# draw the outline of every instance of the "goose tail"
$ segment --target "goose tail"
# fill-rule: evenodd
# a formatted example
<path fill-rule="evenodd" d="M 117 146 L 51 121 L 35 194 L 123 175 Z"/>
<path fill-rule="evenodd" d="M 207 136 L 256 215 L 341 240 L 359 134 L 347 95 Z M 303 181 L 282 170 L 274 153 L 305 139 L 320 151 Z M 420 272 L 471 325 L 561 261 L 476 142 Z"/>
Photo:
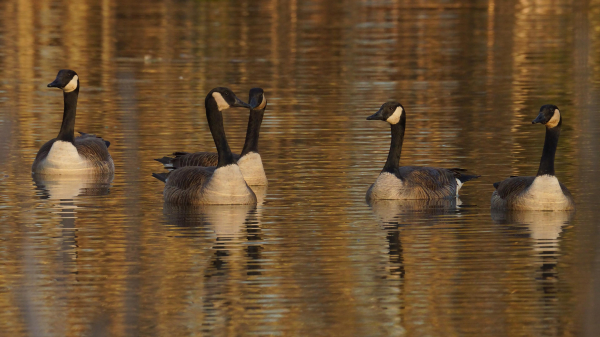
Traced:
<path fill-rule="evenodd" d="M 169 174 L 170 173 L 152 173 L 152 176 L 157 179 L 163 182 L 166 182 L 167 178 Z"/>
<path fill-rule="evenodd" d="M 455 178 L 461 182 L 461 184 L 462 184 L 468 181 L 481 177 L 481 175 L 467 175 L 462 173 L 467 171 L 466 169 L 458 168 L 452 168 L 448 170 L 450 171 L 454 174 Z"/>
<path fill-rule="evenodd" d="M 464 183 L 471 180 L 476 179 L 482 176 L 480 175 L 464 175 L 462 174 L 460 175 L 456 178 L 462 182 L 460 183 Z"/>
<path fill-rule="evenodd" d="M 173 169 L 174 167 L 173 162 L 174 158 L 168 157 L 164 157 L 162 158 L 154 159 L 154 160 L 159 162 L 162 163 L 165 169 Z"/>

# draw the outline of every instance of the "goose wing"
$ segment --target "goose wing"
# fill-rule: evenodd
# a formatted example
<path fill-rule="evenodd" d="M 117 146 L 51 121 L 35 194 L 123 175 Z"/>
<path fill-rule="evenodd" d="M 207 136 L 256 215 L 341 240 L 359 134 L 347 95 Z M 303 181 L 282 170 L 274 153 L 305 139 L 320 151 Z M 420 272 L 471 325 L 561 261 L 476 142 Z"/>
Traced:
<path fill-rule="evenodd" d="M 502 181 L 493 184 L 499 197 L 505 199 L 521 194 L 525 190 L 532 184 L 536 177 L 530 176 L 526 176 L 524 177 L 514 177 L 508 178 Z"/>
<path fill-rule="evenodd" d="M 444 198 L 456 195 L 456 180 L 453 172 L 447 169 L 442 168 L 426 167 L 405 166 L 399 168 L 399 178 L 412 185 L 416 192 L 423 196 L 423 199 L 430 198 L 430 199 L 439 198 Z"/>
<path fill-rule="evenodd" d="M 111 159 L 108 149 L 110 142 L 104 141 L 102 138 L 92 134 L 82 133 L 80 132 L 81 135 L 75 138 L 74 144 L 77 149 L 78 153 L 89 161 L 100 162 L 110 161 Z"/>
<path fill-rule="evenodd" d="M 164 157 L 159 159 L 155 159 L 163 164 L 166 169 L 176 169 L 184 167 L 193 166 L 199 166 L 204 167 L 217 166 L 218 162 L 218 154 L 211 152 L 197 152 L 193 153 L 183 152 L 176 152 L 172 154 L 176 157 Z M 241 157 L 235 153 L 234 158 L 236 161 Z"/>
<path fill-rule="evenodd" d="M 166 186 L 180 190 L 187 190 L 200 187 L 212 176 L 214 170 L 206 169 L 208 168 L 190 166 L 174 170 L 168 173 L 166 177 Z"/>
<path fill-rule="evenodd" d="M 189 166 L 174 170 L 168 173 L 165 180 L 164 196 L 164 200 L 176 204 L 195 204 L 201 196 L 201 191 L 204 184 L 209 180 L 212 175 L 212 171 L 205 168 Z"/>

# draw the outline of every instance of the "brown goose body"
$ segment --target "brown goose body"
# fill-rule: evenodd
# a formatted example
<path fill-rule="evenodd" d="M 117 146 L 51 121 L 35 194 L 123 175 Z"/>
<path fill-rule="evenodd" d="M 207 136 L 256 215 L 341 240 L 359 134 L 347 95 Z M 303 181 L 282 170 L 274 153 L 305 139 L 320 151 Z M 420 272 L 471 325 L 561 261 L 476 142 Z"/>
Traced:
<path fill-rule="evenodd" d="M 396 102 L 387 102 L 380 108 L 378 112 L 367 118 L 369 120 L 382 120 L 388 122 L 391 126 L 392 138 L 388 157 L 383 169 L 375 182 L 369 188 L 366 195 L 367 201 L 380 200 L 442 199 L 457 197 L 462 184 L 479 176 L 462 174 L 465 170 L 456 168 L 450 169 L 431 167 L 399 166 L 400 158 L 406 123 L 406 114 L 402 105 Z"/>
<path fill-rule="evenodd" d="M 113 174 L 115 169 L 113 160 L 108 151 L 109 142 L 92 134 L 81 133 L 81 135 L 75 138 L 73 143 L 69 143 L 63 142 L 55 138 L 45 143 L 38 152 L 32 166 L 32 172 L 38 174 L 75 174 L 80 173 L 85 174 L 100 175 Z M 66 148 L 73 147 L 77 153 L 77 157 Z M 53 149 L 56 144 L 57 147 Z"/>

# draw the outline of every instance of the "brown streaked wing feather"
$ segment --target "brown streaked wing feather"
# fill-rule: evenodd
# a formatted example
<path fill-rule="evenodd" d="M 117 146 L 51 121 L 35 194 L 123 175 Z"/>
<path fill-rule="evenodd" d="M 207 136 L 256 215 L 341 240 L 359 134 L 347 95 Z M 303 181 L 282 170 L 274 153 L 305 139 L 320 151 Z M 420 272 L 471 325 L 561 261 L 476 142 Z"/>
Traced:
<path fill-rule="evenodd" d="M 212 176 L 212 172 L 204 168 L 200 167 L 189 166 L 177 169 L 171 172 L 168 176 L 166 185 L 170 187 L 176 188 L 180 190 L 186 190 L 192 188 L 200 187 Z"/>
<path fill-rule="evenodd" d="M 79 154 L 88 160 L 96 162 L 101 162 L 110 160 L 110 156 L 106 144 L 103 139 L 94 135 L 90 134 L 84 134 L 74 139 L 74 144 Z"/>
<path fill-rule="evenodd" d="M 192 153 L 178 152 L 174 152 L 175 157 L 172 162 L 174 168 L 178 168 L 192 166 L 200 166 L 204 167 L 217 166 L 218 164 L 218 154 L 211 152 L 200 152 Z M 234 153 L 234 157 L 237 161 L 240 156 Z"/>
<path fill-rule="evenodd" d="M 535 177 L 531 176 L 527 176 L 523 177 L 512 177 L 500 182 L 497 188 L 497 192 L 499 197 L 506 200 L 507 199 L 519 195 L 533 183 Z"/>
<path fill-rule="evenodd" d="M 400 167 L 399 171 L 402 178 L 420 190 L 420 193 L 431 198 L 444 198 L 452 196 L 456 193 L 456 183 L 453 172 L 443 168 L 425 167 L 406 166 L 404 167 Z"/>
<path fill-rule="evenodd" d="M 190 166 L 177 169 L 169 173 L 165 187 L 163 192 L 165 201 L 177 204 L 193 204 L 197 203 L 200 196 L 200 192 L 203 186 L 206 182 L 212 176 L 212 172 L 201 167 L 196 167 Z"/>

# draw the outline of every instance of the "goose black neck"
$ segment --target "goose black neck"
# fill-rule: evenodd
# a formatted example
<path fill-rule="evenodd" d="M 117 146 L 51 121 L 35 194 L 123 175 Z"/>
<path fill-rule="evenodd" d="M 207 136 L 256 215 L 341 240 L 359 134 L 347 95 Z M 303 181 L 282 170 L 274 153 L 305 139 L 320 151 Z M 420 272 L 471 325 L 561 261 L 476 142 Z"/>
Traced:
<path fill-rule="evenodd" d="M 259 135 L 265 109 L 252 109 L 250 114 L 244 146 L 240 156 L 243 156 L 248 153 L 253 152 L 258 153 L 258 147 Z"/>
<path fill-rule="evenodd" d="M 235 161 L 227 141 L 223 124 L 223 119 L 221 111 L 220 112 L 216 102 L 210 95 L 205 102 L 206 114 L 210 130 L 213 137 L 218 154 L 218 163 L 217 168 L 235 163 Z"/>
<path fill-rule="evenodd" d="M 74 128 L 76 116 L 76 111 L 78 96 L 79 88 L 77 88 L 70 92 L 63 92 L 64 100 L 64 111 L 63 118 L 60 131 L 57 137 L 58 140 L 71 142 L 72 144 L 74 141 Z"/>
<path fill-rule="evenodd" d="M 383 171 L 391 173 L 395 173 L 399 166 L 399 160 L 400 160 L 403 141 L 405 129 L 405 114 L 403 113 L 399 122 L 396 124 L 391 125 L 392 138 L 391 142 L 390 149 L 387 160 L 383 169 Z"/>
<path fill-rule="evenodd" d="M 560 124 L 555 127 L 546 129 L 545 140 L 544 144 L 543 151 L 537 176 L 546 175 L 555 175 L 554 164 L 556 151 L 561 130 Z"/>

